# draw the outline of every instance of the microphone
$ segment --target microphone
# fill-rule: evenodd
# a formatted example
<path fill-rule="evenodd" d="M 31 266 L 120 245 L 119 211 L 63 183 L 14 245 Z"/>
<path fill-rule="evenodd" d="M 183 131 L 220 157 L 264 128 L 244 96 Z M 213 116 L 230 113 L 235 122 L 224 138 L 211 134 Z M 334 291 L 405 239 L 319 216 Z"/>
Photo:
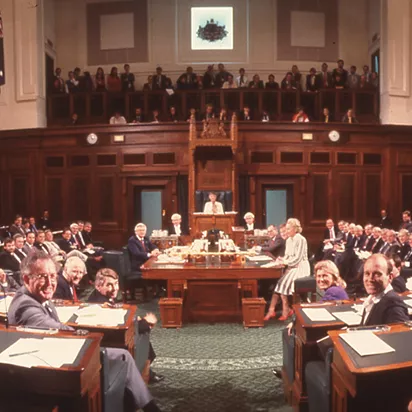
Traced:
<path fill-rule="evenodd" d="M 10 227 L 6 225 L 3 226 L 0 226 L 0 230 L 8 229 Z"/>
<path fill-rule="evenodd" d="M 6 298 L 7 298 L 7 294 L 5 289 L 2 283 L 0 283 L 0 287 L 2 290 L 4 294 L 4 300 L 6 312 L 5 323 L 6 329 L 10 328 L 9 327 L 9 323 L 8 308 Z"/>

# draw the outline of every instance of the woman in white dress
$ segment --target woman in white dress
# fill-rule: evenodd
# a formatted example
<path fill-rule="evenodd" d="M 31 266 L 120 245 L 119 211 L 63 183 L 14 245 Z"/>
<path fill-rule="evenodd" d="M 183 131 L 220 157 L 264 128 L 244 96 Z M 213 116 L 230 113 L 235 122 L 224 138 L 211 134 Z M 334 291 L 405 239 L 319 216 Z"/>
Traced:
<path fill-rule="evenodd" d="M 288 238 L 286 241 L 286 248 L 285 255 L 281 263 L 284 267 L 284 271 L 283 275 L 279 280 L 274 290 L 269 309 L 265 317 L 266 321 L 276 316 L 275 309 L 277 303 L 280 295 L 282 302 L 282 316 L 278 319 L 283 321 L 292 316 L 293 312 L 288 303 L 288 297 L 294 293 L 294 280 L 310 275 L 310 266 L 308 261 L 307 242 L 305 238 L 301 235 L 302 229 L 299 219 L 292 218 L 287 221 L 286 227 Z"/>

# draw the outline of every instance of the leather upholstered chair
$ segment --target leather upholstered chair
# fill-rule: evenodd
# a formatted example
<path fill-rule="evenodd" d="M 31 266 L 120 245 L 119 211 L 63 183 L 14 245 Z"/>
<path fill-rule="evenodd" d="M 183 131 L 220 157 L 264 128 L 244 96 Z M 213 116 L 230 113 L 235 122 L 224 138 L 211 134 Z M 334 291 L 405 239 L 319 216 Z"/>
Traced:
<path fill-rule="evenodd" d="M 233 194 L 230 190 L 228 191 L 212 191 L 216 193 L 218 202 L 222 203 L 224 211 L 232 211 L 232 206 Z M 203 212 L 205 203 L 209 201 L 209 194 L 211 190 L 205 191 L 207 190 L 196 190 L 195 195 L 195 203 L 197 212 Z"/>
<path fill-rule="evenodd" d="M 101 362 L 102 368 L 100 373 L 101 379 L 101 385 L 103 412 L 124 412 L 124 400 L 127 369 L 126 362 L 121 360 L 109 360 L 106 355 L 106 351 L 103 347 L 101 350 Z"/>

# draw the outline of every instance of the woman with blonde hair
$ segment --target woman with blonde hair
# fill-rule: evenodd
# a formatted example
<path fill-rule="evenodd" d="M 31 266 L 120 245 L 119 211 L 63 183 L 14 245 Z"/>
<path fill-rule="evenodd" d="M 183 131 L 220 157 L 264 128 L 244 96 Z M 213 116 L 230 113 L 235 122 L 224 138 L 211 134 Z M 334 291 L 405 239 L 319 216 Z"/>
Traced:
<path fill-rule="evenodd" d="M 318 288 L 324 292 L 324 295 L 321 300 L 323 301 L 340 300 L 347 300 L 348 296 L 345 290 L 346 286 L 346 282 L 340 277 L 339 271 L 336 265 L 332 261 L 328 260 L 324 260 L 317 263 L 314 268 L 316 281 Z"/>
<path fill-rule="evenodd" d="M 274 290 L 269 309 L 265 317 L 266 321 L 276 316 L 275 309 L 277 303 L 280 295 L 282 302 L 282 316 L 278 319 L 282 321 L 293 315 L 293 311 L 290 307 L 288 301 L 288 297 L 294 293 L 294 280 L 310 275 L 310 268 L 308 260 L 307 243 L 306 239 L 301 235 L 302 229 L 299 219 L 291 218 L 287 221 L 286 227 L 288 238 L 286 241 L 286 248 L 285 255 L 281 262 L 284 268 L 283 276 L 279 280 Z"/>

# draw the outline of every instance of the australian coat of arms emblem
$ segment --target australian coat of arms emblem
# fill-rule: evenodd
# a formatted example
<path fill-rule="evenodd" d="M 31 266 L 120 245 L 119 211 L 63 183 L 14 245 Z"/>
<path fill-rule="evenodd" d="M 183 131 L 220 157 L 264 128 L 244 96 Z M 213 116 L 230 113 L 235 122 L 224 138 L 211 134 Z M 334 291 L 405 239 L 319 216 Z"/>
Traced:
<path fill-rule="evenodd" d="M 210 42 L 214 42 L 223 40 L 227 35 L 228 33 L 225 26 L 219 26 L 219 23 L 214 21 L 214 19 L 209 20 L 211 21 L 207 20 L 206 26 L 203 27 L 199 25 L 199 28 L 197 32 L 197 36 L 201 39 Z"/>

